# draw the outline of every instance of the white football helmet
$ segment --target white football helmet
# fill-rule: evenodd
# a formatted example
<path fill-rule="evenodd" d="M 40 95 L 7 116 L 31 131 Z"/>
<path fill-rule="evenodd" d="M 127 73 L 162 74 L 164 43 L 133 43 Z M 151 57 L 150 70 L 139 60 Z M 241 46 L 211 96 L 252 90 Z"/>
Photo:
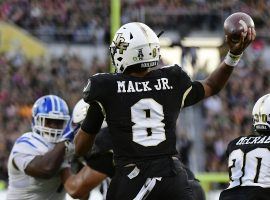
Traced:
<path fill-rule="evenodd" d="M 253 108 L 252 114 L 253 116 L 253 126 L 256 132 L 261 133 L 263 133 L 270 132 L 270 94 L 268 94 L 263 96 L 259 99 L 258 99 Z"/>
<path fill-rule="evenodd" d="M 157 66 L 160 59 L 160 43 L 158 38 L 154 31 L 146 25 L 142 23 L 136 22 L 131 22 L 133 23 L 128 23 L 119 28 L 115 35 L 111 44 L 110 49 L 112 60 L 113 65 L 115 66 L 118 73 L 123 73 L 129 66 L 133 66 L 135 65 L 141 68 L 148 68 L 152 67 Z"/>
<path fill-rule="evenodd" d="M 85 118 L 86 117 L 89 106 L 89 104 L 87 103 L 82 99 L 78 101 L 75 106 L 73 110 L 72 116 L 73 122 L 73 123 L 77 124 L 81 124 Z"/>

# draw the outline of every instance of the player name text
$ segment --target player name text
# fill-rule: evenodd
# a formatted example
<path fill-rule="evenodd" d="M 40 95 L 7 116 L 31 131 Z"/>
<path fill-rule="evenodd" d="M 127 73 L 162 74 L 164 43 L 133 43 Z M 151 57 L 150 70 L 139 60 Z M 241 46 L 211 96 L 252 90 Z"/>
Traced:
<path fill-rule="evenodd" d="M 169 82 L 167 78 L 161 78 L 156 80 L 157 82 L 151 88 L 149 85 L 150 81 L 137 82 L 133 81 L 117 81 L 118 88 L 117 91 L 119 93 L 124 93 L 141 92 L 145 92 L 155 90 L 168 90 L 173 89 L 173 87 L 169 85 Z"/>
<path fill-rule="evenodd" d="M 240 145 L 253 144 L 265 144 L 270 143 L 270 136 L 258 136 L 256 137 L 242 137 L 237 141 L 236 145 Z"/>

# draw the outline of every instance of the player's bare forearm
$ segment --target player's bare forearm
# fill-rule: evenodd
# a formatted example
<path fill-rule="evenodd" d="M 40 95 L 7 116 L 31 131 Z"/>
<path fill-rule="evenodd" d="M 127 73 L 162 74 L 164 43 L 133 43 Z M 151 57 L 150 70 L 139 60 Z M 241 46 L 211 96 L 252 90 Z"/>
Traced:
<path fill-rule="evenodd" d="M 61 180 L 65 187 L 65 184 L 70 177 L 73 176 L 71 169 L 67 167 L 68 168 L 65 168 L 61 170 Z"/>
<path fill-rule="evenodd" d="M 233 71 L 234 67 L 227 65 L 223 62 L 222 62 L 219 67 L 212 72 L 204 81 L 202 81 L 204 87 L 205 93 L 205 98 L 216 94 L 224 87 Z"/>
<path fill-rule="evenodd" d="M 27 174 L 33 177 L 48 179 L 55 175 L 59 169 L 64 159 L 65 151 L 65 146 L 64 142 L 59 142 L 61 143 L 56 144 L 53 150 L 50 151 L 43 155 L 37 156 L 29 163 L 25 170 L 26 174 Z"/>
<path fill-rule="evenodd" d="M 76 175 L 75 175 L 71 172 L 70 168 L 64 168 L 61 172 L 61 180 L 67 193 L 72 197 L 75 198 L 81 198 L 84 196 L 79 196 L 78 193 L 78 191 L 81 186 L 81 180 L 80 176 Z"/>
<path fill-rule="evenodd" d="M 63 177 L 65 180 L 65 177 L 70 176 L 64 181 L 64 185 L 65 189 L 70 196 L 74 198 L 83 198 L 88 195 L 90 191 L 102 182 L 107 176 L 104 174 L 94 170 L 87 166 L 85 166 L 80 170 L 78 174 L 74 175 L 69 175 L 69 173 L 67 170 L 63 171 Z"/>
<path fill-rule="evenodd" d="M 95 136 L 95 134 L 91 134 L 87 133 L 81 129 L 79 129 L 78 133 L 76 135 L 74 140 L 75 148 L 75 154 L 79 156 L 85 156 L 91 149 L 94 142 Z"/>

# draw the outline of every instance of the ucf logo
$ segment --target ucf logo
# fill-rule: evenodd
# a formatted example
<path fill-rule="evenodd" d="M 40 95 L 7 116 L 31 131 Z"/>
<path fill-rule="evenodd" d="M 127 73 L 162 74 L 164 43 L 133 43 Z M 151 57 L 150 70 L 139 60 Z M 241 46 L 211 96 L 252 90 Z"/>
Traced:
<path fill-rule="evenodd" d="M 121 36 L 124 34 L 120 33 L 117 33 L 117 36 L 115 41 L 113 41 L 117 49 L 119 49 L 119 53 L 122 54 L 123 54 L 124 50 L 126 50 L 129 45 L 129 43 L 125 42 L 125 38 Z"/>

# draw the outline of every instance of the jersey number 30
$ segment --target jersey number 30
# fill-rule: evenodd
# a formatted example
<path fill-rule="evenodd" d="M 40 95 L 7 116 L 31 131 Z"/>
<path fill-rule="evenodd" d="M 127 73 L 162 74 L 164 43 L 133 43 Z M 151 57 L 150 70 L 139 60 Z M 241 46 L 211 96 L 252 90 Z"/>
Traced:
<path fill-rule="evenodd" d="M 270 162 L 270 151 L 266 148 L 258 148 L 253 150 L 246 153 L 239 149 L 232 151 L 232 152 L 229 157 L 229 172 L 231 183 L 234 186 L 243 185 L 241 184 L 248 185 L 253 185 L 253 183 L 260 183 L 265 182 L 265 180 L 269 175 L 268 171 L 269 171 L 268 167 Z"/>
<path fill-rule="evenodd" d="M 132 121 L 134 125 L 132 127 L 133 141 L 143 146 L 155 146 L 166 140 L 165 130 L 164 128 L 165 124 L 162 122 L 164 118 L 164 116 L 163 107 L 153 99 L 149 98 L 145 98 L 147 99 L 142 99 L 136 103 L 131 107 L 131 121 Z"/>

